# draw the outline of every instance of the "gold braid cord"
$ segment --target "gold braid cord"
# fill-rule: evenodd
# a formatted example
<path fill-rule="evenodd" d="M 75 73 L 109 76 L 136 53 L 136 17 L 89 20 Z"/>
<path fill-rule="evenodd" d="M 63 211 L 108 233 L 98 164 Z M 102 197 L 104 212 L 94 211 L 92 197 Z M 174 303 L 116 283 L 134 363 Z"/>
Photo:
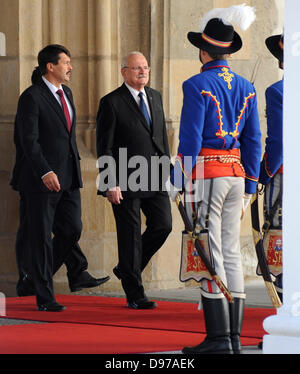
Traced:
<path fill-rule="evenodd" d="M 223 163 L 237 163 L 242 169 L 244 172 L 244 168 L 240 160 L 240 156 L 230 155 L 209 155 L 207 156 L 203 156 L 203 158 L 204 162 L 208 162 L 217 161 Z"/>

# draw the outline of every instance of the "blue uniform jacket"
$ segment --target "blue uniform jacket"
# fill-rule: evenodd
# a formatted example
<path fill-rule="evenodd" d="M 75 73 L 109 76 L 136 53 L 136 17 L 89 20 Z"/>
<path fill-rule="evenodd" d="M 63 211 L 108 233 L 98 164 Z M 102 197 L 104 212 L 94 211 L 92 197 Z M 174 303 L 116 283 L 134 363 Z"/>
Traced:
<path fill-rule="evenodd" d="M 265 95 L 266 99 L 267 132 L 267 135 L 264 155 L 261 164 L 259 182 L 266 185 L 281 167 L 283 163 L 283 146 L 282 142 L 283 136 L 283 80 L 280 80 L 267 88 Z"/>
<path fill-rule="evenodd" d="M 187 178 L 195 165 L 197 157 L 202 147 L 227 150 L 235 148 L 240 149 L 242 163 L 244 167 L 246 176 L 245 183 L 245 193 L 255 193 L 259 175 L 261 156 L 261 134 L 258 115 L 256 91 L 252 84 L 244 78 L 231 71 L 226 60 L 216 60 L 203 65 L 201 73 L 194 76 L 183 83 L 183 104 L 180 125 L 178 155 L 173 169 L 171 173 L 171 183 L 180 189 L 185 179 L 178 178 L 179 174 Z M 192 162 L 184 164 L 184 156 L 190 156 Z"/>

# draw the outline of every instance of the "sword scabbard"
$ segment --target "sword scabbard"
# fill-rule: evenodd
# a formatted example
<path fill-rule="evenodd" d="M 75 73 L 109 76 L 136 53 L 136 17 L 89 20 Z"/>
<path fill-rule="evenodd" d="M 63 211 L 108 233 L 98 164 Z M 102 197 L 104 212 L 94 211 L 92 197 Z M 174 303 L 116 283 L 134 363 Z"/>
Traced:
<path fill-rule="evenodd" d="M 234 299 L 232 295 L 227 288 L 218 275 L 213 275 L 212 277 L 213 279 L 228 301 L 229 303 L 233 303 L 234 301 Z"/>
<path fill-rule="evenodd" d="M 251 202 L 251 208 L 252 230 L 253 237 L 257 258 L 259 267 L 262 274 L 269 297 L 274 308 L 279 308 L 282 304 L 274 285 L 272 281 L 271 275 L 269 269 L 266 257 L 261 233 L 259 220 L 258 197 L 258 191 L 253 196 Z"/>
<path fill-rule="evenodd" d="M 194 241 L 195 247 L 199 256 L 202 260 L 207 270 L 216 284 L 229 302 L 233 304 L 233 297 L 220 278 L 216 273 L 206 253 L 201 244 L 199 239 L 193 237 Z M 177 193 L 175 200 L 177 206 L 181 216 L 185 225 L 186 230 L 191 234 L 193 233 L 193 226 L 190 221 L 188 217 L 180 197 L 179 193 Z"/>
<path fill-rule="evenodd" d="M 274 282 L 271 282 L 265 281 L 266 288 L 270 298 L 273 306 L 276 308 L 278 308 L 282 306 L 282 304 L 277 292 L 273 283 Z"/>

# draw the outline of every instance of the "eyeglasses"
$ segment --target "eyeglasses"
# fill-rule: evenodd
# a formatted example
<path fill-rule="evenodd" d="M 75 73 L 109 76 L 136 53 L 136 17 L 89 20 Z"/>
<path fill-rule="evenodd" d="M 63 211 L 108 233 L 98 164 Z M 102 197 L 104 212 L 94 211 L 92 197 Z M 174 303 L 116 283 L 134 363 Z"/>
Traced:
<path fill-rule="evenodd" d="M 138 71 L 143 70 L 150 71 L 151 68 L 147 66 L 141 67 L 143 66 L 135 66 L 133 67 L 125 66 L 122 68 L 128 68 L 134 71 Z"/>

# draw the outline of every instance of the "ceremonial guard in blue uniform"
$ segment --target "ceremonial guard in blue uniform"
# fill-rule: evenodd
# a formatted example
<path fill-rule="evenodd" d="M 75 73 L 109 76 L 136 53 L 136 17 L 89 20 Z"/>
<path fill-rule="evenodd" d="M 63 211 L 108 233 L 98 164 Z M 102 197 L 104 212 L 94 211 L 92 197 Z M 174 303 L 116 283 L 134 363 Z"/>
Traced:
<path fill-rule="evenodd" d="M 257 98 L 255 89 L 251 83 L 231 70 L 227 61 L 228 55 L 238 51 L 242 46 L 242 40 L 232 25 L 238 19 L 240 28 L 247 29 L 255 19 L 254 8 L 244 5 L 214 9 L 205 15 L 200 25 L 200 32 L 189 32 L 187 36 L 189 41 L 199 49 L 199 58 L 203 65 L 200 74 L 196 74 L 183 83 L 183 104 L 181 116 L 178 152 L 170 180 L 171 184 L 170 196 L 174 198 L 176 190 L 184 188 L 183 184 L 192 177 L 197 179 L 197 166 L 204 167 L 204 190 L 201 205 L 200 222 L 202 227 L 208 226 L 209 238 L 212 262 L 217 273 L 234 298 L 234 302 L 230 305 L 213 280 L 202 279 L 200 288 L 207 335 L 204 342 L 194 347 L 183 347 L 183 353 L 241 353 L 240 334 L 242 326 L 245 296 L 244 289 L 244 280 L 240 249 L 240 225 L 244 202 L 249 202 L 251 195 L 256 191 L 261 157 L 261 135 L 257 107 Z"/>
<path fill-rule="evenodd" d="M 265 186 L 264 197 L 264 213 L 265 223 L 263 227 L 265 238 L 270 229 L 278 229 L 279 233 L 282 229 L 282 211 L 281 213 L 282 205 L 283 153 L 283 80 L 282 79 L 267 88 L 265 93 L 266 103 L 267 131 L 267 135 L 265 145 L 265 150 L 261 164 L 259 182 Z M 274 35 L 266 39 L 266 45 L 270 52 L 278 59 L 279 67 L 283 70 L 283 35 Z M 282 268 L 279 264 L 273 263 L 273 269 L 269 269 L 276 276 L 275 285 L 279 296 L 282 300 L 282 272 Z M 281 258 L 281 246 L 273 248 L 280 256 L 270 256 L 273 258 Z M 279 236 L 276 241 L 281 243 Z"/>

